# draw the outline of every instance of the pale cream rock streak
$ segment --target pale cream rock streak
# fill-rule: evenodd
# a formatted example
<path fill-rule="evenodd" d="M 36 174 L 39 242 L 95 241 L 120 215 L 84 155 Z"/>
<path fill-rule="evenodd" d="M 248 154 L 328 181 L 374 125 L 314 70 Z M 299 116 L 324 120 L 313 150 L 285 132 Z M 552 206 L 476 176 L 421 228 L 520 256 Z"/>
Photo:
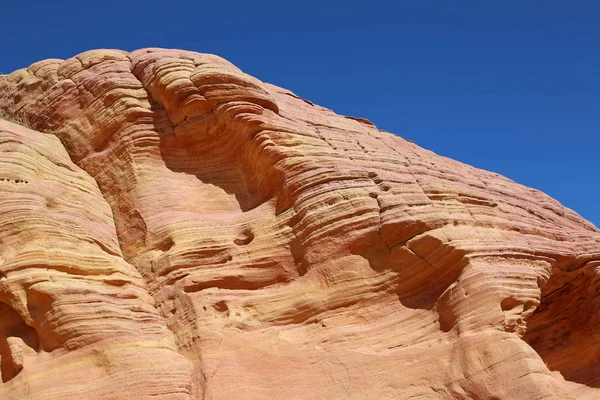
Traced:
<path fill-rule="evenodd" d="M 367 120 L 339 116 L 286 90 L 259 81 L 218 56 L 178 50 L 144 49 L 136 51 L 94 50 L 67 60 L 45 60 L 0 79 L 0 110 L 19 117 L 37 131 L 1 121 L 0 196 L 0 343 L 3 380 L 1 399 L 35 398 L 296 399 L 333 398 L 372 399 L 595 399 L 600 397 L 600 232 L 594 226 L 544 194 L 494 174 L 441 157 L 395 135 L 379 130 Z"/>

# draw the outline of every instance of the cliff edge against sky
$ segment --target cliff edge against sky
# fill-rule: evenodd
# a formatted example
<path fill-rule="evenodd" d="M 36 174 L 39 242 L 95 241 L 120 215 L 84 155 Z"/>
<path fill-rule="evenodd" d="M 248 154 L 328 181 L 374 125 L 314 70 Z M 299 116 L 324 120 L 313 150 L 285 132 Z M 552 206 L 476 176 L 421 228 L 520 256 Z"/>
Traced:
<path fill-rule="evenodd" d="M 395 135 L 379 130 L 367 120 L 345 117 L 247 75 L 219 56 L 177 50 L 144 49 L 136 51 L 94 50 L 66 60 L 49 59 L 0 77 L 0 111 L 21 124 L 0 119 L 0 398 L 5 399 L 400 399 L 600 399 L 600 230 L 544 194 L 503 177 L 437 155 Z"/>

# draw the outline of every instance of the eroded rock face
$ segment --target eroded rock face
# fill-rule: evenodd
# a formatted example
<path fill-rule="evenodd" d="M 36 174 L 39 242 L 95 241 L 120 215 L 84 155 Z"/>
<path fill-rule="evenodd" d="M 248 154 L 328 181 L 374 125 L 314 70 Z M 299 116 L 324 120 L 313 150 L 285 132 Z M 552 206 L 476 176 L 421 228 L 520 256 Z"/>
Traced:
<path fill-rule="evenodd" d="M 0 109 L 29 122 L 33 130 L 0 120 L 0 354 L 2 370 L 1 399 L 310 399 L 317 398 L 390 399 L 593 399 L 600 398 L 600 231 L 546 195 L 499 176 L 436 155 L 363 120 L 339 116 L 288 91 L 256 80 L 218 56 L 175 50 L 145 49 L 133 52 L 95 50 L 67 60 L 45 60 L 0 78 Z"/>

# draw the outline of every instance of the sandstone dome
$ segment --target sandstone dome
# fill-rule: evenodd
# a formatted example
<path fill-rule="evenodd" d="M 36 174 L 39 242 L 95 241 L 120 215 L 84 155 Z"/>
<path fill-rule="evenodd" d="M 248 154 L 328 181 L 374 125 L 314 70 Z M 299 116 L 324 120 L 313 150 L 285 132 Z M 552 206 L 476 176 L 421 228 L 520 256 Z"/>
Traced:
<path fill-rule="evenodd" d="M 5 400 L 94 399 L 194 400 L 199 399 L 600 399 L 600 230 L 545 194 L 502 177 L 432 153 L 361 118 L 345 117 L 300 98 L 290 91 L 257 80 L 218 56 L 170 49 L 143 49 L 135 51 L 93 50 L 67 60 L 49 59 L 0 78 L 0 205 L 0 398 Z"/>

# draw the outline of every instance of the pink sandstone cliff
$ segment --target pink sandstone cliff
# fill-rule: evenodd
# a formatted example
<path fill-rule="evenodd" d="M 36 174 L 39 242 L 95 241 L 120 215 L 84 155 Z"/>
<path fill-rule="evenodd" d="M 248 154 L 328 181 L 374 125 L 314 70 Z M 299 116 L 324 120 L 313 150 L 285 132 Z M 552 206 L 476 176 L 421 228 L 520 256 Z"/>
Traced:
<path fill-rule="evenodd" d="M 92 399 L 509 399 L 600 399 L 600 230 L 546 195 L 494 174 L 439 156 L 397 136 L 379 130 L 369 121 L 336 115 L 281 88 L 261 82 L 217 56 L 177 50 L 145 49 L 129 53 L 115 50 L 93 50 L 67 60 L 49 59 L 0 77 L 0 110 L 22 124 L 0 120 L 0 400 Z"/>

